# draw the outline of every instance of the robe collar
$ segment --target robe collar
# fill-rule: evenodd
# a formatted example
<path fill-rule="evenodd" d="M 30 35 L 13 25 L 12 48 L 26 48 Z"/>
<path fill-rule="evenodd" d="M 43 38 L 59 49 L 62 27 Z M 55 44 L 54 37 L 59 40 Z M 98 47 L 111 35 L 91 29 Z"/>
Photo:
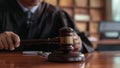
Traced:
<path fill-rule="evenodd" d="M 35 12 L 39 6 L 39 5 L 34 6 L 30 9 L 27 8 L 22 5 L 19 1 L 20 0 L 17 0 L 18 3 L 24 12 L 29 11 L 33 12 L 31 13 L 35 13 Z"/>

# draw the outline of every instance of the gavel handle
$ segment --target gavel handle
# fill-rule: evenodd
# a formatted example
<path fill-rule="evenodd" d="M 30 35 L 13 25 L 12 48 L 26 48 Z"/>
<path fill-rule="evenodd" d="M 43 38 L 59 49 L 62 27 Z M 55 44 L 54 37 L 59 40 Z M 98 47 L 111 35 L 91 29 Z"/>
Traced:
<path fill-rule="evenodd" d="M 50 38 L 46 39 L 32 39 L 22 40 L 21 39 L 20 44 L 61 44 L 59 42 L 59 38 Z"/>

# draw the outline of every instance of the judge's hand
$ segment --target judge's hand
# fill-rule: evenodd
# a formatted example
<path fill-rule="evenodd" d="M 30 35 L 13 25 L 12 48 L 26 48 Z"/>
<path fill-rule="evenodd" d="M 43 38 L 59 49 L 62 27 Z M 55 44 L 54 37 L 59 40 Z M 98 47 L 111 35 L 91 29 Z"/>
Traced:
<path fill-rule="evenodd" d="M 81 47 L 82 47 L 82 43 L 81 38 L 76 34 L 78 33 L 74 33 L 73 36 L 74 43 L 73 46 L 74 50 L 72 51 L 80 51 Z"/>
<path fill-rule="evenodd" d="M 19 47 L 20 43 L 20 39 L 18 35 L 12 32 L 8 31 L 1 33 L 0 36 L 0 49 L 10 50 L 14 50 L 15 48 Z"/>

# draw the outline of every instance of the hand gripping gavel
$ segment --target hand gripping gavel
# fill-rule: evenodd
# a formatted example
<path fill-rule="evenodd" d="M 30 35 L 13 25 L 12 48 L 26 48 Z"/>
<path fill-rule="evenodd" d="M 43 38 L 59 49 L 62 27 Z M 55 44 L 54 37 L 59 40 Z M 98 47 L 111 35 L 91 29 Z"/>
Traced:
<path fill-rule="evenodd" d="M 60 29 L 59 28 L 60 36 L 59 38 L 55 38 L 51 39 L 53 38 L 45 39 L 38 39 L 34 40 L 36 39 L 30 40 L 21 40 L 21 44 L 35 43 L 38 44 L 60 44 L 61 47 L 57 50 L 51 53 L 48 57 L 48 61 L 63 62 L 69 62 L 84 61 L 85 60 L 84 55 L 80 52 L 74 52 L 73 49 L 72 44 L 73 46 L 73 29 L 72 28 L 64 27 Z"/>

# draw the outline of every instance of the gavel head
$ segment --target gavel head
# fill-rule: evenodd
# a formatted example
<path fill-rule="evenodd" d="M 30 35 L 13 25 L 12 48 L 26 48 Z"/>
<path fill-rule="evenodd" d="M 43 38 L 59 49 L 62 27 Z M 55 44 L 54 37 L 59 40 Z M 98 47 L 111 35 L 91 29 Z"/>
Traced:
<path fill-rule="evenodd" d="M 68 27 L 64 27 L 59 30 L 60 34 L 60 43 L 61 47 L 57 50 L 53 52 L 48 56 L 48 60 L 50 61 L 61 62 L 71 62 L 84 61 L 85 59 L 84 55 L 80 52 L 76 51 L 77 52 L 73 51 L 73 49 L 72 45 L 74 44 L 73 33 L 73 29 Z"/>
<path fill-rule="evenodd" d="M 73 46 L 72 48 L 73 42 L 73 29 L 69 27 L 64 27 L 60 29 L 59 28 L 60 38 L 60 44 L 62 48 L 62 51 L 67 52 L 73 51 Z"/>

